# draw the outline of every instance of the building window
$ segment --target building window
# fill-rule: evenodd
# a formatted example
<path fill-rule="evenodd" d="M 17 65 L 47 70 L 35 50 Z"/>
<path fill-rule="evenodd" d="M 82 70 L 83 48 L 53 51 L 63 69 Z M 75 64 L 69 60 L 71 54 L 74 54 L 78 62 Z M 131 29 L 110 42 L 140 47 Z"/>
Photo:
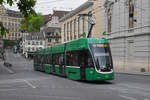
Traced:
<path fill-rule="evenodd" d="M 64 41 L 66 41 L 66 24 L 64 24 Z"/>
<path fill-rule="evenodd" d="M 42 45 L 42 41 L 40 41 L 40 45 Z"/>
<path fill-rule="evenodd" d="M 77 38 L 76 33 L 76 19 L 74 19 L 74 39 L 76 39 Z"/>
<path fill-rule="evenodd" d="M 30 45 L 30 41 L 28 41 L 28 45 Z"/>
<path fill-rule="evenodd" d="M 50 35 L 53 33 L 49 32 L 46 34 Z"/>
<path fill-rule="evenodd" d="M 32 41 L 32 45 L 35 45 L 35 43 L 36 42 Z"/>
<path fill-rule="evenodd" d="M 48 42 L 51 42 L 51 39 L 48 39 Z"/>
<path fill-rule="evenodd" d="M 56 36 L 58 36 L 58 33 L 56 33 Z"/>
<path fill-rule="evenodd" d="M 36 48 L 32 47 L 32 51 L 36 50 L 34 49 Z"/>
<path fill-rule="evenodd" d="M 36 48 L 36 51 L 38 51 L 38 48 Z"/>
<path fill-rule="evenodd" d="M 39 44 L 37 40 L 36 43 L 37 46 Z"/>
<path fill-rule="evenodd" d="M 132 28 L 134 28 L 134 7 L 133 0 L 129 0 L 129 29 Z"/>
<path fill-rule="evenodd" d="M 14 33 L 12 33 L 12 36 L 14 36 Z"/>
<path fill-rule="evenodd" d="M 57 42 L 59 42 L 59 39 L 57 38 L 54 40 Z"/>
<path fill-rule="evenodd" d="M 109 7 L 107 11 L 107 30 L 109 34 L 111 32 L 112 24 L 111 25 L 112 15 L 111 8 Z"/>
<path fill-rule="evenodd" d="M 85 16 L 84 27 L 85 32 L 87 35 L 88 31 L 88 18 L 89 17 Z"/>
<path fill-rule="evenodd" d="M 70 40 L 72 40 L 72 20 L 70 23 Z"/>
<path fill-rule="evenodd" d="M 28 47 L 28 51 L 30 51 L 30 47 Z"/>
<path fill-rule="evenodd" d="M 80 23 L 81 25 L 80 20 L 80 16 L 78 19 L 78 38 L 80 38 L 80 34 L 82 34 L 80 32 L 81 30 Z"/>
<path fill-rule="evenodd" d="M 83 17 L 82 20 L 82 26 L 83 30 L 82 28 L 83 32 L 82 33 L 86 32 L 85 31 L 85 17 Z"/>
<path fill-rule="evenodd" d="M 67 23 L 67 41 L 69 41 L 69 23 Z"/>

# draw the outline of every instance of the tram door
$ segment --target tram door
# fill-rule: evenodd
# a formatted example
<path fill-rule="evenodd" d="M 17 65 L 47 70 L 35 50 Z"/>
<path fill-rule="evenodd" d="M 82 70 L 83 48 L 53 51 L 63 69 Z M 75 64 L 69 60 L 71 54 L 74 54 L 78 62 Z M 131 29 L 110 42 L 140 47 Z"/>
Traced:
<path fill-rule="evenodd" d="M 56 71 L 55 67 L 56 59 L 54 53 L 52 56 L 52 73 L 56 74 L 55 73 Z"/>
<path fill-rule="evenodd" d="M 86 61 L 86 56 L 87 58 L 86 53 L 85 51 L 81 51 L 79 54 L 78 58 L 79 57 L 80 70 L 81 80 L 85 80 L 86 79 L 85 75 Z"/>
<path fill-rule="evenodd" d="M 63 56 L 65 55 L 61 54 L 60 53 L 59 60 L 59 71 L 61 75 L 65 74 L 63 72 L 63 68 L 64 63 L 63 59 L 64 61 Z"/>

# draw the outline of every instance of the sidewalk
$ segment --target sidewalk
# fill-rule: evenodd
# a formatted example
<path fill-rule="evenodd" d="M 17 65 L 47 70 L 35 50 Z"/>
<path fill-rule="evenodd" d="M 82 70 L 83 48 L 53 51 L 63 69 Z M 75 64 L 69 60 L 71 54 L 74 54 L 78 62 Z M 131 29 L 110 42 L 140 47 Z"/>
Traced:
<path fill-rule="evenodd" d="M 137 72 L 129 71 L 125 71 L 115 70 L 115 73 L 124 74 L 135 75 L 139 75 L 150 76 L 150 72 Z"/>
<path fill-rule="evenodd" d="M 14 74 L 14 73 L 10 68 L 6 67 L 3 65 L 3 61 L 0 61 L 0 73 L 5 73 Z"/>

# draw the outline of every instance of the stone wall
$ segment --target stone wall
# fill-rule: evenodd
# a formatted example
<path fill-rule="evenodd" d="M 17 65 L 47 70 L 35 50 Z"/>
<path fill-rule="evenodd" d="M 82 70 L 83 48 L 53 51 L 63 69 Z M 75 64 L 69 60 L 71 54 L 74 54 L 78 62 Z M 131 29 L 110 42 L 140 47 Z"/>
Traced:
<path fill-rule="evenodd" d="M 123 0 L 117 1 L 119 2 L 114 2 L 115 0 L 111 0 L 109 1 L 113 1 L 114 3 L 112 9 L 112 22 L 111 20 L 112 26 L 111 31 L 107 36 L 107 37 L 110 41 L 113 58 L 114 66 L 116 70 L 129 71 L 138 71 L 142 72 L 147 71 L 145 72 L 150 72 L 150 0 L 134 0 L 134 6 L 135 4 L 134 13 L 134 27 L 131 29 L 129 29 L 128 23 L 129 15 L 128 0 Z M 102 31 L 106 31 L 107 33 L 107 21 L 106 8 L 102 6 Z M 106 0 L 102 0 L 102 4 L 103 6 Z"/>

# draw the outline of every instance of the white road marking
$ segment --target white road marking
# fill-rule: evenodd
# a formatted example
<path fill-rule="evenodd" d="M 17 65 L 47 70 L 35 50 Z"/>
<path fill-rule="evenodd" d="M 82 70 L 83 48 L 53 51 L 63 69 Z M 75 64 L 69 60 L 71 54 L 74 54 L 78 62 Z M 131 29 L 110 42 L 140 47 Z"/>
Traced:
<path fill-rule="evenodd" d="M 136 99 L 135 98 L 123 95 L 119 95 L 119 96 L 128 100 L 138 100 Z"/>
<path fill-rule="evenodd" d="M 10 91 L 19 90 L 17 88 L 15 89 L 0 89 L 0 91 Z"/>
<path fill-rule="evenodd" d="M 87 100 L 79 97 L 66 96 L 62 96 L 48 95 L 37 95 L 31 94 L 33 95 L 29 94 L 18 94 L 10 93 L 7 95 L 11 96 L 15 96 L 20 97 L 18 96 L 25 97 L 30 97 L 41 98 L 39 99 L 44 98 L 48 98 L 51 100 L 55 99 L 68 100 Z M 51 98 L 52 99 L 50 99 L 50 98 Z"/>
<path fill-rule="evenodd" d="M 28 81 L 26 80 L 22 80 L 31 87 L 33 88 L 37 88 L 35 86 Z"/>
<path fill-rule="evenodd" d="M 16 79 L 10 80 L 11 79 L 7 80 L 0 81 L 0 84 L 8 84 L 20 82 L 24 82 L 20 79 Z"/>
<path fill-rule="evenodd" d="M 147 98 L 143 99 L 146 100 L 150 100 Z"/>
<path fill-rule="evenodd" d="M 37 78 L 32 78 L 18 79 L 10 79 L 4 80 L 0 80 L 0 84 L 7 84 L 19 82 L 24 82 L 24 80 L 31 81 L 39 81 L 47 79 L 49 79 L 49 77 L 41 77 Z"/>

